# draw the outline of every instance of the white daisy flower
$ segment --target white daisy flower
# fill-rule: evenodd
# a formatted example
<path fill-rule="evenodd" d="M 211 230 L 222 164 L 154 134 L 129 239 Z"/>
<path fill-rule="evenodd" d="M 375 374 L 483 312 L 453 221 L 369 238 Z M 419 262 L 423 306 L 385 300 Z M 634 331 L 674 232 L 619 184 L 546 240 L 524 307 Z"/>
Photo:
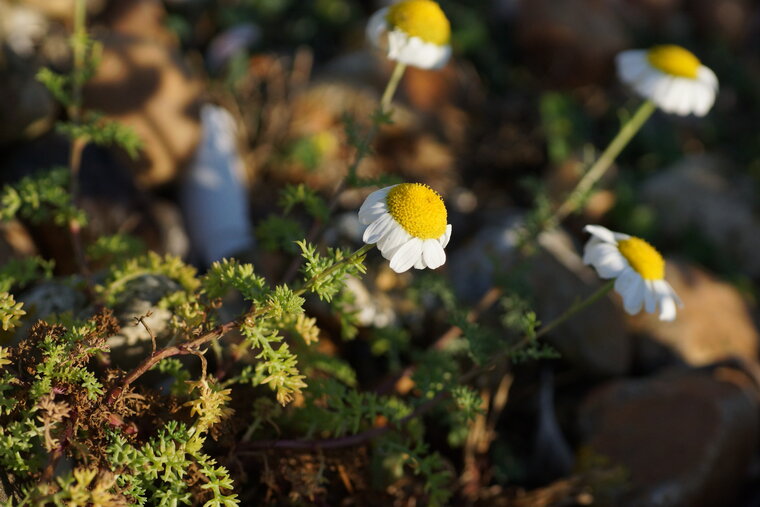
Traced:
<path fill-rule="evenodd" d="M 369 20 L 366 31 L 367 37 L 374 46 L 388 53 L 388 59 L 424 69 L 436 69 L 445 65 L 451 55 L 450 38 L 450 24 L 440 6 L 432 0 L 403 0 L 395 4 L 377 11 Z"/>
<path fill-rule="evenodd" d="M 436 269 L 445 263 L 446 255 L 444 250 L 450 239 L 452 228 L 447 222 L 447 211 L 441 196 L 426 185 L 418 183 L 403 183 L 378 190 L 370 194 L 362 205 L 358 213 L 360 223 L 367 226 L 363 235 L 363 241 L 368 244 L 376 243 L 383 257 L 390 260 L 390 268 L 399 274 L 413 267 L 417 269 Z"/>
<path fill-rule="evenodd" d="M 717 78 L 713 71 L 701 64 L 700 60 L 688 50 L 676 45 L 660 45 L 647 50 L 630 50 L 619 53 L 616 58 L 617 71 L 621 81 L 632 88 L 641 96 L 652 101 L 663 111 L 683 116 L 690 114 L 703 117 L 712 107 L 719 87 Z"/>
<path fill-rule="evenodd" d="M 612 231 L 597 225 L 588 225 L 583 229 L 592 235 L 584 249 L 583 263 L 594 267 L 602 279 L 615 279 L 614 289 L 622 296 L 625 311 L 632 315 L 639 313 L 643 306 L 646 312 L 653 313 L 659 309 L 659 320 L 672 321 L 676 316 L 676 307 L 683 304 L 670 285 L 664 279 L 665 261 L 657 250 L 643 239 Z"/>

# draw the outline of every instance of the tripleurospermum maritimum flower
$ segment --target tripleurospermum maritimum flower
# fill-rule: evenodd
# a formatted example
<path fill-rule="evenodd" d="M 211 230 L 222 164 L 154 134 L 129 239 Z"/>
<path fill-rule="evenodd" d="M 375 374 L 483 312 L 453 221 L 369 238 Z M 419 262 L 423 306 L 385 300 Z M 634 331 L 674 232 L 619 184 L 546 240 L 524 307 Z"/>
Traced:
<path fill-rule="evenodd" d="M 717 77 L 709 68 L 701 64 L 700 60 L 691 52 L 679 46 L 673 45 L 660 45 L 647 50 L 630 50 L 621 52 L 616 58 L 617 71 L 621 81 L 632 88 L 641 96 L 652 101 L 663 111 L 683 116 L 691 114 L 702 117 L 712 108 L 719 86 Z"/>
<path fill-rule="evenodd" d="M 450 23 L 438 4 L 431 0 L 403 0 L 388 7 L 378 10 L 369 20 L 366 31 L 368 40 L 375 46 L 387 52 L 388 58 L 401 63 L 424 69 L 435 69 L 444 66 L 451 56 L 450 35 Z"/>
<path fill-rule="evenodd" d="M 659 310 L 659 320 L 672 321 L 676 316 L 676 306 L 683 306 L 680 300 L 668 282 L 664 280 L 665 262 L 660 253 L 645 240 L 625 234 L 611 231 L 599 225 L 588 225 L 583 229 L 592 235 L 584 249 L 583 263 L 594 267 L 600 277 L 604 279 L 615 279 L 614 289 L 622 296 L 625 311 L 632 315 L 640 312 L 643 307 L 648 314 Z"/>
<path fill-rule="evenodd" d="M 447 222 L 447 211 L 441 196 L 426 185 L 418 183 L 403 183 L 378 190 L 370 194 L 362 205 L 358 213 L 360 223 L 367 226 L 363 235 L 363 241 L 368 244 L 376 244 L 384 258 L 389 259 L 391 269 L 398 273 L 404 272 L 413 267 L 417 269 L 436 269 L 445 263 L 446 255 L 444 250 L 450 239 L 452 228 Z"/>

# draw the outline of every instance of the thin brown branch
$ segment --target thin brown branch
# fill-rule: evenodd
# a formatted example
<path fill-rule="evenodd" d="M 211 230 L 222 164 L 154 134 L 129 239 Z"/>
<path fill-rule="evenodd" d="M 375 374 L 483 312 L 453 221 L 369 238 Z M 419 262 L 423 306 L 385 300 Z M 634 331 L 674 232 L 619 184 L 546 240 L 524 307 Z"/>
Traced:
<path fill-rule="evenodd" d="M 157 346 L 155 335 L 145 321 L 145 319 L 153 315 L 152 311 L 148 311 L 145 315 L 139 317 L 135 317 L 135 326 L 136 326 L 141 324 L 149 335 L 151 339 L 152 343 L 152 354 L 156 354 Z"/>
<path fill-rule="evenodd" d="M 111 406 L 129 386 L 159 362 L 164 359 L 179 355 L 196 354 L 200 346 L 214 339 L 220 338 L 239 326 L 242 320 L 238 319 L 218 326 L 212 330 L 197 338 L 178 345 L 166 347 L 153 353 L 144 360 L 125 377 L 120 384 L 112 388 L 106 396 L 105 401 L 106 405 Z"/>

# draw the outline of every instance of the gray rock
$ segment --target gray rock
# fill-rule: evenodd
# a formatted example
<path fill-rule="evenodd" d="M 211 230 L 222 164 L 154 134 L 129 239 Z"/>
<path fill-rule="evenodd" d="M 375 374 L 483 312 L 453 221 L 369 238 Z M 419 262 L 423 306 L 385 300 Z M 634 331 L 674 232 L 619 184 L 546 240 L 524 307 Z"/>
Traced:
<path fill-rule="evenodd" d="M 178 284 L 165 276 L 157 275 L 143 275 L 130 282 L 121 298 L 122 303 L 115 308 L 115 315 L 122 327 L 120 332 L 108 338 L 107 343 L 111 350 L 111 358 L 116 366 L 123 367 L 130 367 L 135 365 L 152 350 L 152 340 L 145 326 L 137 323 L 135 319 L 151 314 L 143 320 L 147 326 L 158 340 L 162 339 L 168 329 L 172 314 L 169 310 L 158 308 L 157 304 L 164 296 L 182 289 Z"/>
<path fill-rule="evenodd" d="M 706 239 L 737 263 L 745 273 L 751 276 L 760 276 L 760 258 L 757 254 L 760 249 L 760 220 L 756 215 L 754 207 L 757 202 L 753 181 L 748 176 L 726 168 L 729 164 L 717 157 L 706 155 L 688 157 L 656 174 L 642 185 L 641 200 L 657 211 L 658 225 L 664 233 L 677 236 L 690 229 L 698 230 Z"/>

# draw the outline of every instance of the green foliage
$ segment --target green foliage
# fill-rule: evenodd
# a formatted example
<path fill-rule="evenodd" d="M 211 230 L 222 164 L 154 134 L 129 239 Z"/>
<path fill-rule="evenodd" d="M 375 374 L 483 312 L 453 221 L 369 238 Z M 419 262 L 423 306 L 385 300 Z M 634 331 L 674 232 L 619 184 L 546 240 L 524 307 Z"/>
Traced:
<path fill-rule="evenodd" d="M 283 188 L 280 198 L 279 204 L 287 215 L 297 205 L 303 205 L 304 209 L 314 218 L 320 221 L 326 221 L 329 216 L 330 212 L 329 208 L 323 199 L 318 195 L 316 191 L 303 184 L 289 185 Z"/>
<path fill-rule="evenodd" d="M 123 148 L 131 158 L 136 159 L 142 146 L 142 142 L 132 128 L 114 121 L 107 120 L 99 113 L 89 112 L 84 115 L 81 122 L 59 122 L 56 130 L 72 139 L 82 139 L 95 144 L 105 146 L 117 146 Z"/>
<path fill-rule="evenodd" d="M 588 127 L 584 122 L 585 116 L 576 103 L 567 95 L 555 92 L 549 92 L 542 95 L 539 107 L 543 126 L 547 140 L 547 147 L 550 161 L 555 164 L 560 164 L 567 160 L 574 150 L 578 148 L 587 137 Z"/>
<path fill-rule="evenodd" d="M 374 425 L 379 416 L 391 423 L 397 422 L 410 413 L 411 409 L 398 398 L 382 396 L 372 392 L 364 392 L 348 386 L 334 379 L 320 379 L 312 382 L 305 398 L 306 406 L 298 412 L 297 419 L 293 421 L 306 436 L 326 433 L 333 437 L 338 437 L 356 434 Z"/>
<path fill-rule="evenodd" d="M 58 225 L 65 225 L 72 221 L 82 224 L 87 223 L 84 213 L 73 205 L 68 189 L 70 177 L 70 171 L 66 168 L 56 168 L 51 170 L 25 177 L 13 185 L 5 185 L 0 194 L 0 219 L 6 221 L 18 217 L 36 223 L 51 221 Z"/>
<path fill-rule="evenodd" d="M 97 287 L 98 292 L 102 295 L 107 303 L 112 305 L 117 303 L 121 294 L 125 291 L 129 282 L 145 275 L 163 275 L 177 282 L 188 292 L 192 292 L 200 286 L 200 282 L 196 277 L 196 269 L 187 265 L 179 258 L 168 254 L 163 256 L 151 251 L 142 256 L 130 258 L 120 263 L 111 266 L 103 284 Z"/>
<path fill-rule="evenodd" d="M 230 290 L 235 289 L 248 301 L 257 302 L 264 298 L 268 292 L 266 280 L 255 274 L 253 265 L 248 263 L 241 263 L 235 259 L 224 259 L 213 264 L 202 279 L 203 290 L 209 298 L 220 298 L 226 295 Z"/>
<path fill-rule="evenodd" d="M 283 338 L 272 321 L 266 317 L 257 319 L 248 318 L 241 326 L 240 330 L 250 347 L 258 351 L 255 357 L 258 361 L 255 367 L 255 376 L 250 377 L 254 384 L 268 384 L 271 389 L 276 392 L 277 400 L 284 405 L 292 401 L 294 396 L 299 393 L 306 385 L 304 381 L 305 377 L 301 375 L 297 367 L 298 360 L 288 344 L 283 342 Z"/>
<path fill-rule="evenodd" d="M 52 328 L 44 334 L 38 346 L 42 356 L 41 362 L 37 364 L 35 380 L 32 384 L 29 394 L 32 400 L 37 400 L 50 392 L 56 384 L 78 385 L 84 388 L 89 399 L 96 400 L 103 392 L 103 388 L 93 372 L 89 370 L 86 366 L 90 358 L 98 352 L 105 350 L 104 341 L 96 336 L 97 329 L 94 321 L 89 321 L 81 325 L 66 329 Z"/>
<path fill-rule="evenodd" d="M 410 347 L 410 333 L 405 329 L 397 327 L 388 326 L 383 328 L 378 328 L 373 330 L 371 345 L 371 350 L 374 355 L 384 355 L 388 357 L 390 371 L 394 372 L 402 369 L 402 354 L 406 353 Z"/>
<path fill-rule="evenodd" d="M 71 85 L 71 76 L 57 73 L 48 68 L 42 67 L 37 74 L 36 79 L 43 84 L 58 102 L 65 106 L 71 106 L 73 101 L 69 88 Z"/>
<path fill-rule="evenodd" d="M 501 300 L 501 305 L 504 312 L 501 318 L 502 323 L 505 328 L 518 334 L 533 339 L 536 334 L 536 330 L 540 327 L 541 323 L 538 319 L 536 313 L 531 309 L 531 305 L 527 300 L 516 293 L 512 293 Z"/>
<path fill-rule="evenodd" d="M 54 260 L 46 260 L 39 256 L 25 257 L 27 258 L 9 260 L 5 265 L 0 267 L 0 291 L 10 291 L 12 287 L 17 286 L 22 287 L 27 285 L 34 281 L 41 279 L 48 279 L 52 276 L 52 272 L 55 264 Z"/>
<path fill-rule="evenodd" d="M 392 124 L 392 113 L 383 111 L 379 109 L 373 113 L 371 120 L 371 126 L 367 129 L 362 128 L 353 116 L 347 115 L 343 115 L 343 122 L 345 126 L 345 132 L 348 144 L 355 148 L 355 153 L 354 158 L 348 169 L 348 173 L 345 180 L 349 187 L 386 186 L 396 182 L 396 178 L 386 175 L 382 175 L 378 178 L 370 179 L 362 178 L 358 176 L 358 170 L 364 158 L 373 154 L 372 144 L 379 129 L 384 125 Z"/>
<path fill-rule="evenodd" d="M 21 317 L 27 313 L 23 309 L 22 311 L 23 303 L 21 302 L 16 302 L 13 295 L 7 292 L 0 292 L 0 327 L 6 331 L 19 325 Z"/>
<path fill-rule="evenodd" d="M 424 480 L 424 489 L 428 496 L 426 505 L 433 506 L 439 506 L 446 505 L 452 494 L 450 486 L 452 474 L 441 454 L 435 453 L 430 453 L 428 445 L 419 440 L 410 442 L 395 440 L 386 440 L 381 443 L 381 453 L 385 454 L 385 467 L 397 469 L 395 475 L 400 476 L 405 468 L 411 469 L 414 474 L 422 476 Z"/>
<path fill-rule="evenodd" d="M 319 254 L 315 245 L 310 244 L 304 240 L 297 242 L 302 252 L 302 256 L 306 261 L 301 269 L 305 277 L 308 289 L 324 301 L 330 302 L 343 288 L 343 280 L 348 275 L 357 275 L 365 273 L 366 269 L 363 263 L 365 256 L 363 251 L 357 255 L 351 255 L 347 250 L 328 248 L 325 255 Z"/>
<path fill-rule="evenodd" d="M 180 360 L 175 358 L 167 358 L 157 363 L 154 368 L 160 372 L 168 375 L 172 377 L 174 381 L 171 387 L 171 393 L 177 396 L 189 394 L 189 387 L 187 383 L 190 378 L 190 374 Z"/>
<path fill-rule="evenodd" d="M 133 236 L 121 233 L 98 237 L 95 241 L 87 247 L 87 255 L 93 262 L 100 262 L 107 265 L 124 262 L 130 258 L 144 254 L 146 250 L 144 243 L 139 239 Z"/>
<path fill-rule="evenodd" d="M 277 215 L 271 215 L 264 220 L 258 223 L 256 229 L 256 235 L 263 248 L 268 251 L 282 251 L 291 254 L 295 254 L 299 251 L 295 242 L 305 236 L 304 230 L 299 223 L 291 219 Z"/>
<path fill-rule="evenodd" d="M 471 322 L 467 317 L 467 312 L 462 310 L 452 312 L 451 317 L 451 323 L 462 330 L 462 335 L 466 338 L 469 348 L 470 355 L 476 364 L 481 365 L 486 363 L 502 351 L 505 343 L 500 333 L 489 327 L 483 326 L 476 322 Z"/>

